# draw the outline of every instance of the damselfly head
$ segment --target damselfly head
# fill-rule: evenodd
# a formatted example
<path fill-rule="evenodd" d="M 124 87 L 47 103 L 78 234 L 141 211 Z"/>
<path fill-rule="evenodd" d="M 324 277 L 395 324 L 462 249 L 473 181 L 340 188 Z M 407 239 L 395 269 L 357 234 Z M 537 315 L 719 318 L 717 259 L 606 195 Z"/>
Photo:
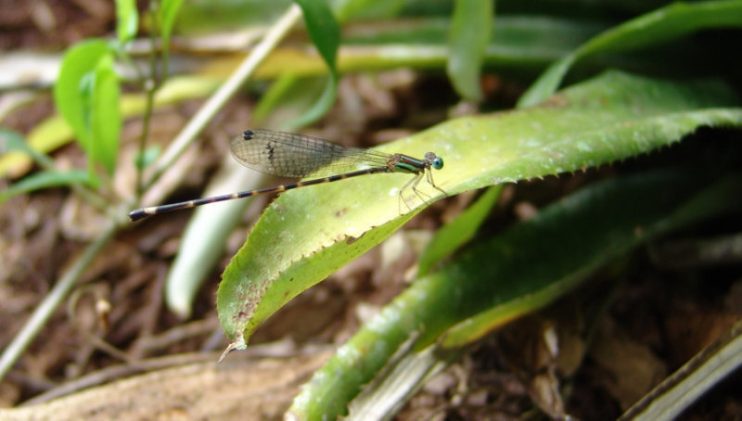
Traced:
<path fill-rule="evenodd" d="M 444 163 L 443 159 L 432 152 L 427 152 L 425 155 L 425 160 L 430 166 L 431 167 L 437 170 L 443 169 Z"/>

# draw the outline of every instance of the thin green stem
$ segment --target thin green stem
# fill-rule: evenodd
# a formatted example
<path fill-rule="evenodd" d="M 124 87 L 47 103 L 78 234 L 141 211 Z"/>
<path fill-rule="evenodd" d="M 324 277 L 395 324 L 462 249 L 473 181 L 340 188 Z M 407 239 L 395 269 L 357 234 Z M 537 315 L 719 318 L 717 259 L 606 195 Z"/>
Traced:
<path fill-rule="evenodd" d="M 149 76 L 144 81 L 144 88 L 146 97 L 142 130 L 139 140 L 138 147 L 138 156 L 143 158 L 146 148 L 148 139 L 150 134 L 151 118 L 153 111 L 155 94 L 161 85 L 163 80 L 168 77 L 166 73 L 159 78 L 157 72 L 157 64 L 159 53 L 157 49 L 157 35 L 159 31 L 157 24 L 157 9 L 159 6 L 159 2 L 152 2 L 149 13 L 151 18 L 152 28 L 149 35 L 149 39 L 151 47 L 151 52 L 149 56 Z M 141 165 L 137 165 L 136 176 L 136 196 L 138 201 L 143 194 L 145 189 L 143 183 L 143 169 Z M 162 58 L 166 61 L 168 59 Z"/>
<path fill-rule="evenodd" d="M 140 135 L 138 146 L 138 156 L 143 158 L 147 145 L 147 141 L 149 137 L 151 124 L 151 117 L 154 107 L 154 98 L 158 87 L 154 80 L 150 78 L 145 81 L 145 90 L 146 94 L 145 107 L 143 115 L 143 122 L 142 131 Z M 143 167 L 137 163 L 136 176 L 136 195 L 137 199 L 141 198 L 145 189 L 143 183 Z"/>

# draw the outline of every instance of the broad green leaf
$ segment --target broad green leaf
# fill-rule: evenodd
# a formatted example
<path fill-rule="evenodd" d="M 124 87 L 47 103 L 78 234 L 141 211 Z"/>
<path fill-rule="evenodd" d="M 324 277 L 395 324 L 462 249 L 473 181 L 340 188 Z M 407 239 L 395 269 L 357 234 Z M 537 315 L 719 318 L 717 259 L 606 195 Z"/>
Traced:
<path fill-rule="evenodd" d="M 65 186 L 76 184 L 85 184 L 89 180 L 87 171 L 78 170 L 62 171 L 50 170 L 52 171 L 43 171 L 30 175 L 11 185 L 6 189 L 0 192 L 0 204 L 12 197 L 37 190 L 54 187 Z"/>
<path fill-rule="evenodd" d="M 541 267 L 532 272 L 537 275 L 529 280 L 534 288 L 511 298 L 499 300 L 454 321 L 440 339 L 440 345 L 447 348 L 463 347 L 478 340 L 509 321 L 547 305 L 577 285 L 591 270 L 609 261 L 613 253 L 620 253 L 622 246 L 628 250 L 665 233 L 688 226 L 700 220 L 712 218 L 721 215 L 733 215 L 742 211 L 742 175 L 738 172 L 718 177 L 719 168 L 707 168 L 702 175 L 698 173 L 699 165 L 690 165 L 681 170 L 657 171 L 614 181 L 616 185 L 625 184 L 628 188 L 633 183 L 649 184 L 650 189 L 660 185 L 655 194 L 644 199 L 640 195 L 645 193 L 647 186 L 636 186 L 636 193 L 605 199 L 614 204 L 615 208 L 603 209 L 605 214 L 598 220 L 604 225 L 593 225 L 593 218 L 571 225 L 579 230 L 569 229 L 570 225 L 563 225 L 565 232 L 550 238 L 551 242 L 539 245 L 540 237 L 530 237 L 531 249 L 551 254 L 535 257 L 509 256 L 514 260 L 510 264 L 518 265 L 530 261 L 538 260 Z M 661 215 L 652 215 L 653 208 L 658 209 L 680 197 L 689 197 L 683 203 Z M 538 272 L 548 269 L 554 269 L 552 282 L 538 282 Z M 560 267 L 565 261 L 574 264 L 572 274 L 559 273 Z M 631 228 L 625 222 L 633 220 L 641 232 L 630 232 Z M 651 202 L 650 206 L 634 207 L 637 200 Z M 596 208 L 595 203 L 581 203 L 585 208 Z M 581 248 L 570 248 L 575 241 L 581 242 Z M 657 218 L 651 221 L 638 221 L 644 217 Z M 499 284 L 503 291 L 508 288 L 496 281 L 495 289 Z M 611 186 L 611 182 L 606 182 L 597 187 Z M 678 187 L 686 187 L 687 191 L 680 192 Z M 587 247 L 583 240 L 591 243 L 593 247 Z M 582 231 L 590 231 L 590 235 L 582 235 Z M 615 215 L 619 216 L 611 220 L 605 220 Z"/>
<path fill-rule="evenodd" d="M 500 185 L 487 190 L 477 201 L 454 220 L 437 231 L 419 258 L 418 269 L 418 277 L 427 274 L 434 265 L 454 252 L 464 244 L 473 238 L 479 228 L 489 214 L 500 195 Z"/>
<path fill-rule="evenodd" d="M 445 168 L 433 173 L 435 183 L 450 195 L 487 186 L 589 168 L 650 151 L 677 141 L 701 126 L 739 126 L 742 122 L 742 108 L 728 108 L 737 102 L 724 86 L 711 83 L 673 83 L 611 72 L 557 94 L 539 106 L 503 113 L 455 119 L 378 149 L 387 152 L 399 152 L 420 157 L 427 151 L 434 151 L 445 159 Z M 412 209 L 408 210 L 400 201 L 399 191 L 411 178 L 406 173 L 360 177 L 292 191 L 282 195 L 263 213 L 246 242 L 225 270 L 217 296 L 220 321 L 234 347 L 240 348 L 258 325 L 296 295 L 322 280 L 337 269 L 385 239 L 425 207 L 425 203 L 409 191 L 403 192 Z M 423 182 L 419 188 L 434 201 L 444 195 Z"/>
<path fill-rule="evenodd" d="M 463 346 L 513 319 L 547 305 L 584 282 L 593 271 L 657 236 L 702 220 L 742 210 L 742 175 L 736 174 L 717 180 L 691 167 L 678 170 L 661 170 L 596 183 L 544 209 L 533 219 L 515 226 L 500 235 L 469 248 L 451 263 L 437 272 L 418 279 L 350 340 L 337 351 L 335 356 L 321 369 L 295 399 L 289 413 L 299 419 L 334 418 L 345 413 L 347 405 L 365 385 L 381 374 L 392 357 L 401 359 L 400 350 L 407 346 L 407 353 L 422 349 L 437 341 L 443 341 L 444 347 Z"/>
<path fill-rule="evenodd" d="M 742 27 L 742 2 L 735 0 L 725 0 L 691 3 L 675 3 L 629 21 L 596 36 L 576 50 L 555 63 L 537 80 L 521 99 L 519 105 L 526 106 L 535 104 L 543 100 L 555 92 L 569 69 L 577 61 L 594 54 L 642 49 L 669 41 L 702 29 L 711 28 Z"/>
<path fill-rule="evenodd" d="M 332 13 L 326 0 L 295 0 L 302 10 L 307 30 L 313 43 L 328 67 L 329 77 L 322 95 L 315 105 L 301 117 L 287 124 L 290 127 L 295 129 L 313 123 L 326 114 L 335 102 L 339 77 L 336 64 L 336 57 L 340 42 L 340 28 Z"/>
<path fill-rule="evenodd" d="M 132 40 L 136 36 L 138 28 L 138 12 L 135 0 L 116 0 L 116 10 L 117 22 L 116 26 L 118 39 L 120 44 L 125 44 Z"/>
<path fill-rule="evenodd" d="M 449 58 L 447 68 L 448 75 L 458 94 L 469 101 L 480 101 L 482 97 L 480 86 L 480 73 L 494 20 L 493 10 L 494 6 L 494 0 L 456 0 L 451 25 L 449 40 Z"/>

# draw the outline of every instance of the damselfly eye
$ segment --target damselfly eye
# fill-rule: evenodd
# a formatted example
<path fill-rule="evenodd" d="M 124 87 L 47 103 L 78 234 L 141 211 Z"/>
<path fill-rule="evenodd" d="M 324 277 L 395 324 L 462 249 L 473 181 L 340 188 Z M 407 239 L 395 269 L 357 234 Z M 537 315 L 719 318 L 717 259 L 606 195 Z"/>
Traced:
<path fill-rule="evenodd" d="M 432 167 L 437 170 L 439 170 L 443 168 L 444 164 L 443 158 L 437 157 L 432 161 Z"/>

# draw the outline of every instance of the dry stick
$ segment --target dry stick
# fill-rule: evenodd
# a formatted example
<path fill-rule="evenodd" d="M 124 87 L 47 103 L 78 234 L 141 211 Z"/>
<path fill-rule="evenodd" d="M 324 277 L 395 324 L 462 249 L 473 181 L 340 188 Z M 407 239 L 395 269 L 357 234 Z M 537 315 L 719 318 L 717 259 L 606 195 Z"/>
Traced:
<path fill-rule="evenodd" d="M 265 36 L 243 63 L 226 82 L 207 102 L 179 135 L 157 164 L 154 172 L 145 185 L 148 188 L 157 181 L 162 174 L 185 150 L 208 122 L 257 67 L 285 35 L 302 14 L 297 5 L 292 5 L 276 24 L 272 26 Z M 56 309 L 68 295 L 88 266 L 119 229 L 126 217 L 122 215 L 111 220 L 103 231 L 102 235 L 87 247 L 82 255 L 62 277 L 34 312 L 21 330 L 0 356 L 0 381 L 1 381 L 40 331 Z"/>
<path fill-rule="evenodd" d="M 152 186 L 162 175 L 184 152 L 196 138 L 207 124 L 241 86 L 296 22 L 301 15 L 301 9 L 294 3 L 289 9 L 269 31 L 248 57 L 220 88 L 203 106 L 178 135 L 168 149 L 156 163 L 152 174 L 145 184 L 145 190 Z"/>
<path fill-rule="evenodd" d="M 736 371 L 742 366 L 742 321 L 737 321 L 730 330 L 717 339 L 711 344 L 700 351 L 680 368 L 664 380 L 624 413 L 618 420 L 642 420 L 675 419 L 697 400 L 712 388 Z"/>
<path fill-rule="evenodd" d="M 21 330 L 3 352 L 0 358 L 0 381 L 4 377 L 30 343 L 36 336 L 59 305 L 67 296 L 85 270 L 97 255 L 116 233 L 118 225 L 113 221 L 109 221 L 101 236 L 88 246 L 80 257 L 55 285 L 54 287 L 37 308 Z"/>

